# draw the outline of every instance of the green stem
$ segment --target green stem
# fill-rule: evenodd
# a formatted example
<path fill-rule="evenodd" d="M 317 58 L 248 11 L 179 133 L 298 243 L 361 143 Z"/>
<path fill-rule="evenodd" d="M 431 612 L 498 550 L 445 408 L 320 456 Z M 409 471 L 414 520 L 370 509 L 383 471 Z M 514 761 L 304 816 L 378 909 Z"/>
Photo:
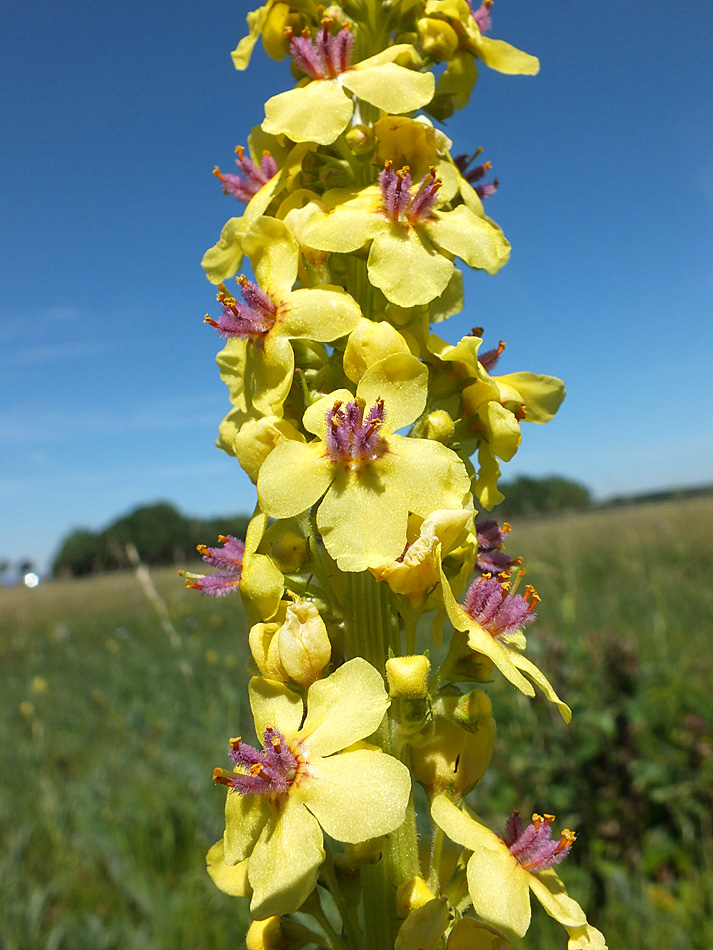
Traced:
<path fill-rule="evenodd" d="M 440 866 L 442 854 L 444 838 L 444 832 L 434 822 L 434 830 L 432 843 L 429 878 L 429 888 L 434 894 L 438 894 L 440 890 Z"/>
<path fill-rule="evenodd" d="M 334 860 L 332 851 L 329 843 L 325 841 L 326 859 L 322 867 L 321 871 L 328 886 L 329 891 L 333 898 L 342 918 L 343 928 L 346 932 L 349 946 L 356 949 L 360 946 L 359 927 L 358 922 L 355 918 L 353 906 L 345 898 L 334 870 Z"/>

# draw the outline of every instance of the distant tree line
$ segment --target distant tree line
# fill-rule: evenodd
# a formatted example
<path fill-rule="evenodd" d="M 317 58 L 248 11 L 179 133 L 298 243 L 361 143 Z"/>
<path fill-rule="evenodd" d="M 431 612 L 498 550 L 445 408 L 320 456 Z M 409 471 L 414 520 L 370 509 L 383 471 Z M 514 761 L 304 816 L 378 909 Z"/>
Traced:
<path fill-rule="evenodd" d="M 506 520 L 519 516 L 545 514 L 565 510 L 579 510 L 591 507 L 593 503 L 590 490 L 582 484 L 557 476 L 538 478 L 521 476 L 511 482 L 500 483 L 500 487 L 506 499 L 496 508 L 496 518 Z"/>
<path fill-rule="evenodd" d="M 130 567 L 126 551 L 127 544 L 134 544 L 142 561 L 151 565 L 167 565 L 187 562 L 197 558 L 196 545 L 202 543 L 215 545 L 220 534 L 229 534 L 244 538 L 249 518 L 244 515 L 230 516 L 222 518 L 202 519 L 185 516 L 169 503 L 164 502 L 137 508 L 98 533 L 87 529 L 77 529 L 66 537 L 52 564 L 52 576 L 80 576 Z"/>

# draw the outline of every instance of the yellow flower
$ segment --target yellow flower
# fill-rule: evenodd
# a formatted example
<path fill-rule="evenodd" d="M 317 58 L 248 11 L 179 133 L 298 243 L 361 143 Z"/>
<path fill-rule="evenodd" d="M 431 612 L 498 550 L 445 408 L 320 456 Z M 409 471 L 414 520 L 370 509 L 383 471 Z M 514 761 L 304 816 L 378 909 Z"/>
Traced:
<path fill-rule="evenodd" d="M 332 144 L 347 127 L 354 112 L 354 96 L 390 114 L 412 112 L 424 106 L 431 100 L 436 85 L 431 72 L 423 73 L 398 64 L 397 59 L 416 65 L 419 59 L 413 47 L 407 44 L 397 44 L 352 66 L 351 57 L 353 34 L 344 26 L 335 34 L 330 34 L 331 19 L 326 17 L 314 41 L 307 35 L 290 38 L 290 50 L 295 65 L 309 78 L 295 88 L 270 98 L 265 105 L 265 119 L 261 127 L 267 132 L 287 135 L 295 142 L 313 142 L 324 145 Z"/>
<path fill-rule="evenodd" d="M 301 237 L 307 245 L 318 249 L 347 254 L 370 244 L 367 264 L 369 281 L 381 290 L 390 302 L 405 308 L 429 303 L 446 289 L 454 271 L 453 257 L 460 257 L 470 266 L 495 274 L 507 261 L 511 247 L 497 226 L 477 210 L 477 205 L 463 203 L 450 210 L 440 210 L 442 180 L 437 178 L 435 166 L 412 192 L 410 173 L 406 167 L 396 172 L 388 161 L 376 185 L 368 186 L 356 194 L 327 193 L 324 201 L 337 204 L 330 213 L 311 218 Z"/>
<path fill-rule="evenodd" d="M 602 933 L 589 925 L 579 904 L 567 895 L 563 884 L 552 868 L 566 853 L 575 837 L 569 832 L 563 832 L 560 844 L 550 841 L 549 826 L 552 816 L 533 816 L 533 824 L 523 831 L 517 812 L 508 823 L 508 843 L 454 804 L 443 794 L 434 799 L 431 809 L 433 820 L 454 841 L 472 852 L 467 865 L 468 888 L 475 912 L 486 921 L 513 937 L 523 937 L 529 926 L 531 913 L 529 893 L 533 892 L 549 915 L 562 924 L 570 935 L 569 950 L 607 950 Z"/>
<path fill-rule="evenodd" d="M 412 910 L 397 934 L 394 950 L 437 950 L 442 946 L 441 939 L 451 924 L 451 917 L 445 900 L 441 898 L 431 900 Z M 446 944 L 446 950 L 507 950 L 512 946 L 505 936 L 489 925 L 469 917 L 462 917 L 451 927 Z"/>
<path fill-rule="evenodd" d="M 271 558 L 266 554 L 258 552 L 267 524 L 267 516 L 258 510 L 254 515 L 247 528 L 240 581 L 240 593 L 249 618 L 253 624 L 260 618 L 268 620 L 278 612 L 284 589 L 284 577 Z"/>
<path fill-rule="evenodd" d="M 462 509 L 468 505 L 470 479 L 459 456 L 440 443 L 397 435 L 396 431 L 413 422 L 423 411 L 427 393 L 427 368 L 410 354 L 395 353 L 371 364 L 361 377 L 356 388 L 356 399 L 349 390 L 338 390 L 314 402 L 302 417 L 305 429 L 318 437 L 307 444 L 283 438 L 264 461 L 257 480 L 258 496 L 262 510 L 272 518 L 288 518 L 301 513 L 322 499 L 317 512 L 317 524 L 327 550 L 342 571 L 362 571 L 373 565 L 396 559 L 404 551 L 409 511 L 424 517 L 439 509 Z"/>
<path fill-rule="evenodd" d="M 243 249 L 250 256 L 258 284 L 241 277 L 239 281 L 244 302 L 240 303 L 220 284 L 218 298 L 224 312 L 219 319 L 205 318 L 228 342 L 218 357 L 222 377 L 229 387 L 232 403 L 247 416 L 281 414 L 283 403 L 291 386 L 294 367 L 294 353 L 289 340 L 304 339 L 331 341 L 350 332 L 358 323 L 362 314 L 355 300 L 340 288 L 330 285 L 292 290 L 298 272 L 299 246 L 287 225 L 277 218 L 259 217 L 243 236 Z"/>
<path fill-rule="evenodd" d="M 429 591 L 441 581 L 440 569 L 442 560 L 449 551 L 465 542 L 469 534 L 468 523 L 472 529 L 473 508 L 465 508 L 459 511 L 449 510 L 435 511 L 422 521 L 415 535 L 414 518 L 409 519 L 408 547 L 400 558 L 377 567 L 372 567 L 371 571 L 378 580 L 385 580 L 393 591 L 407 597 L 413 606 L 423 603 Z"/>
<path fill-rule="evenodd" d="M 213 283 L 217 284 L 233 276 L 239 270 L 244 254 L 243 239 L 250 225 L 265 213 L 273 200 L 283 189 L 291 184 L 301 168 L 302 161 L 308 149 L 303 143 L 294 146 L 282 158 L 280 154 L 280 171 L 268 180 L 250 199 L 242 216 L 231 217 L 223 227 L 218 242 L 206 251 L 201 262 L 207 278 Z M 263 144 L 273 137 L 267 137 L 259 127 L 249 137 L 251 154 L 256 152 L 252 142 Z M 276 142 L 270 140 L 272 151 L 285 152 L 284 146 L 276 148 Z"/>
<path fill-rule="evenodd" d="M 478 450 L 479 472 L 473 489 L 480 503 L 489 509 L 504 499 L 497 487 L 497 480 L 500 474 L 497 458 L 507 462 L 514 456 L 521 442 L 520 421 L 544 424 L 553 418 L 565 396 L 564 383 L 555 377 L 527 372 L 518 372 L 500 376 L 491 376 L 487 369 L 492 369 L 504 347 L 504 342 L 495 350 L 479 355 L 482 339 L 478 336 L 467 336 L 453 347 L 434 334 L 429 338 L 428 350 L 449 368 L 447 372 L 452 381 L 473 380 L 462 389 L 459 413 L 462 420 L 457 429 L 457 439 L 468 454 Z"/>
<path fill-rule="evenodd" d="M 526 695 L 534 696 L 534 689 L 526 676 L 536 684 L 550 701 L 556 704 L 565 722 L 571 722 L 571 710 L 558 696 L 547 679 L 537 667 L 519 651 L 525 647 L 524 635 L 517 631 L 500 634 L 494 626 L 493 633 L 484 627 L 457 602 L 441 566 L 441 587 L 444 604 L 448 618 L 456 631 L 467 633 L 467 644 L 470 649 L 489 658 L 510 682 Z M 526 613 L 529 595 L 533 593 L 532 606 L 538 599 L 532 588 L 528 588 L 528 597 L 509 598 L 524 602 Z M 495 579 L 486 577 L 472 585 L 471 591 L 480 583 L 496 584 Z M 502 586 L 502 599 L 507 598 L 507 586 Z M 492 607 L 492 596 L 488 601 L 488 608 Z"/>
<path fill-rule="evenodd" d="M 285 685 L 255 677 L 248 687 L 257 736 L 263 739 L 264 751 L 255 750 L 238 739 L 231 740 L 235 772 L 216 770 L 213 778 L 232 789 L 226 801 L 225 862 L 232 865 L 248 858 L 248 881 L 253 890 L 251 913 L 257 919 L 296 911 L 314 888 L 324 855 L 322 829 L 341 842 L 356 843 L 394 831 L 403 822 L 410 791 L 410 775 L 405 765 L 383 752 L 363 749 L 341 752 L 377 730 L 389 704 L 381 675 L 362 658 L 354 658 L 326 679 L 315 682 L 308 691 L 306 719 L 302 700 Z"/>
<path fill-rule="evenodd" d="M 262 34 L 263 46 L 270 57 L 279 61 L 283 59 L 288 49 L 285 34 L 286 28 L 298 28 L 300 19 L 295 7 L 299 7 L 307 12 L 310 6 L 315 11 L 318 5 L 310 0 L 299 0 L 294 5 L 280 0 L 269 0 L 266 4 L 247 14 L 248 35 L 242 38 L 231 55 L 234 66 L 237 70 L 247 69 L 253 49 L 258 39 Z"/>

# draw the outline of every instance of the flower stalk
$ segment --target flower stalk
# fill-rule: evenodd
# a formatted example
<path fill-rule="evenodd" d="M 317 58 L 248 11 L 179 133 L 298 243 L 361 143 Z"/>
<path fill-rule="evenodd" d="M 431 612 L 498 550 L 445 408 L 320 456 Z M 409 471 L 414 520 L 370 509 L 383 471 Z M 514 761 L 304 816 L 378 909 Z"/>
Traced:
<path fill-rule="evenodd" d="M 507 262 L 511 248 L 501 228 L 482 209 L 498 187 L 469 141 L 457 154 L 440 122 L 468 104 L 482 64 L 505 74 L 535 75 L 537 58 L 491 37 L 491 0 L 344 0 L 326 8 L 315 0 L 269 0 L 247 16 L 248 32 L 231 55 L 237 69 L 246 69 L 258 41 L 273 60 L 290 58 L 296 84 L 266 101 L 263 121 L 236 150 L 238 175 L 214 171 L 226 194 L 244 206 L 202 258 L 207 278 L 217 286 L 220 311 L 205 318 L 222 343 L 217 362 L 230 399 L 217 444 L 236 459 L 256 487 L 257 503 L 245 540 L 221 537 L 222 548 L 198 549 L 216 574 L 185 573 L 187 585 L 210 597 L 240 592 L 251 625 L 247 644 L 257 671 L 248 685 L 255 737 L 232 736 L 214 782 L 225 789 L 225 832 L 208 853 L 208 872 L 221 890 L 250 903 L 249 947 L 326 945 L 335 950 L 416 950 L 420 947 L 501 946 L 528 931 L 531 893 L 568 932 L 570 950 L 600 950 L 606 945 L 552 869 L 567 857 L 576 836 L 568 828 L 552 839 L 549 815 L 536 815 L 527 827 L 514 815 L 501 838 L 474 815 L 497 738 L 489 682 L 497 675 L 528 697 L 538 688 L 568 722 L 572 712 L 525 653 L 539 598 L 530 584 L 519 594 L 520 560 L 504 550 L 507 528 L 482 515 L 500 502 L 500 465 L 514 457 L 527 424 L 550 422 L 565 395 L 562 381 L 525 370 L 494 376 L 506 344 L 484 344 L 482 327 L 451 343 L 432 328 L 464 310 L 463 269 L 495 275 Z M 465 849 L 453 867 L 447 859 L 446 842 Z M 249 262 L 254 280 L 240 272 Z"/>

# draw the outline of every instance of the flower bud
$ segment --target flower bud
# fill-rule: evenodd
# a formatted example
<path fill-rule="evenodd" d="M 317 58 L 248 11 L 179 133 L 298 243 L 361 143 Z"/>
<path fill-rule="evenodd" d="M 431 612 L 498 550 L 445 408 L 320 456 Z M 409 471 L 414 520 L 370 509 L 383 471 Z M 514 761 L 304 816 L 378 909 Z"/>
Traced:
<path fill-rule="evenodd" d="M 376 837 L 357 843 L 345 843 L 345 854 L 348 864 L 353 868 L 365 865 L 372 865 L 377 863 L 382 860 L 385 844 L 384 837 Z"/>
<path fill-rule="evenodd" d="M 455 431 L 454 423 L 449 414 L 444 410 L 437 410 L 429 414 L 426 421 L 423 434 L 425 438 L 447 444 L 451 441 Z"/>
<path fill-rule="evenodd" d="M 458 37 L 452 26 L 443 20 L 427 17 L 418 20 L 417 27 L 420 44 L 424 53 L 435 61 L 449 60 L 458 48 Z"/>
<path fill-rule="evenodd" d="M 289 942 L 282 929 L 282 918 L 275 916 L 262 920 L 256 920 L 252 922 L 246 935 L 246 950 L 287 950 Z"/>
<path fill-rule="evenodd" d="M 391 698 L 423 699 L 427 695 L 428 679 L 430 672 L 430 663 L 427 657 L 423 655 L 392 657 L 386 661 L 386 670 L 390 694 Z"/>
<path fill-rule="evenodd" d="M 286 682 L 289 677 L 282 664 L 279 652 L 279 643 L 276 638 L 281 626 L 280 622 L 257 623 L 250 629 L 249 638 L 249 646 L 253 657 L 261 673 L 265 678 L 275 680 L 279 682 Z"/>
<path fill-rule="evenodd" d="M 374 134 L 372 129 L 364 125 L 359 124 L 351 127 L 345 136 L 348 146 L 354 154 L 359 156 L 370 153 L 374 146 Z"/>
<path fill-rule="evenodd" d="M 452 788 L 457 797 L 463 797 L 481 781 L 492 757 L 496 731 L 495 721 L 484 707 L 475 732 L 466 730 L 457 723 L 441 716 L 435 718 L 431 735 L 418 745 L 414 744 L 411 752 L 412 771 L 417 780 L 421 782 L 430 794 L 434 795 Z"/>
<path fill-rule="evenodd" d="M 306 689 L 320 677 L 331 656 L 331 645 L 325 625 L 317 609 L 310 600 L 298 601 L 287 608 L 285 622 L 278 632 L 280 661 L 288 676 Z"/>
<path fill-rule="evenodd" d="M 396 897 L 397 913 L 400 918 L 406 918 L 410 913 L 434 899 L 435 895 L 431 891 L 422 877 L 416 876 L 398 887 Z"/>
<path fill-rule="evenodd" d="M 308 560 L 308 548 L 307 543 L 303 537 L 295 532 L 285 531 L 271 544 L 270 556 L 282 573 L 296 573 Z"/>

